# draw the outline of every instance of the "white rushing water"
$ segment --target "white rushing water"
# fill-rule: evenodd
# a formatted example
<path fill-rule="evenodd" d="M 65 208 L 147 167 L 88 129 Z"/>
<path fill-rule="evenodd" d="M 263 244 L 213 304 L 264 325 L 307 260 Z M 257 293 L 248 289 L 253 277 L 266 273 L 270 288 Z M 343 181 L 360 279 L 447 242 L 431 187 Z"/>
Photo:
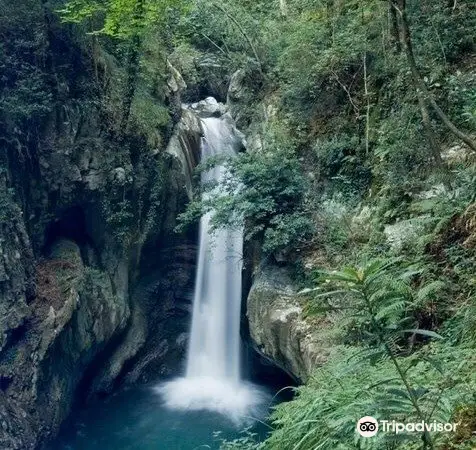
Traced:
<path fill-rule="evenodd" d="M 212 212 L 202 216 L 200 223 L 198 260 L 194 294 L 191 333 L 187 361 L 186 376 L 160 386 L 158 390 L 164 396 L 166 405 L 174 409 L 211 410 L 226 414 L 236 420 L 257 413 L 256 408 L 263 400 L 263 394 L 257 387 L 249 383 L 242 381 L 240 371 L 240 327 L 243 233 L 242 229 L 224 228 L 211 232 L 210 227 Z M 202 161 L 214 156 L 226 154 L 234 154 L 237 140 L 228 121 L 217 118 L 203 119 L 204 136 L 201 147 Z M 202 175 L 202 183 L 213 181 L 219 182 L 227 175 L 223 166 L 216 166 Z M 219 183 L 213 195 L 220 195 Z"/>
<path fill-rule="evenodd" d="M 243 233 L 241 229 L 220 229 L 211 235 L 210 230 L 210 221 L 213 213 L 209 213 L 200 218 L 199 253 L 194 295 L 191 335 L 187 365 L 187 378 L 207 377 L 238 382 L 240 378 L 240 332 L 241 284 Z M 205 134 L 202 144 L 202 160 L 225 153 L 234 153 L 233 141 L 230 137 L 230 130 L 219 118 L 209 118 L 203 120 Z M 223 166 L 216 166 L 202 175 L 202 182 L 219 181 L 226 175 Z M 216 195 L 220 195 L 218 187 Z"/>

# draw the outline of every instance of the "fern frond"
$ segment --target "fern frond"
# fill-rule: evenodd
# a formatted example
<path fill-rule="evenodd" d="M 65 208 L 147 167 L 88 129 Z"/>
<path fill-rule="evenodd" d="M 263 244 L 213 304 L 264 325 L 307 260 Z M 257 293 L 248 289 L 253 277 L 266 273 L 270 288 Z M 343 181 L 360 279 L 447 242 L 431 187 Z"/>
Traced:
<path fill-rule="evenodd" d="M 415 297 L 415 301 L 419 304 L 424 304 L 434 296 L 442 292 L 446 288 L 446 283 L 440 280 L 436 280 L 425 285 L 417 291 Z"/>
<path fill-rule="evenodd" d="M 369 287 L 375 282 L 382 276 L 392 267 L 394 267 L 402 261 L 402 258 L 392 258 L 385 260 L 376 260 L 372 261 L 365 266 L 363 270 L 364 276 L 364 286 Z"/>
<path fill-rule="evenodd" d="M 375 316 L 376 320 L 378 321 L 391 318 L 402 311 L 406 309 L 406 303 L 404 299 L 397 297 L 394 302 L 378 310 Z"/>

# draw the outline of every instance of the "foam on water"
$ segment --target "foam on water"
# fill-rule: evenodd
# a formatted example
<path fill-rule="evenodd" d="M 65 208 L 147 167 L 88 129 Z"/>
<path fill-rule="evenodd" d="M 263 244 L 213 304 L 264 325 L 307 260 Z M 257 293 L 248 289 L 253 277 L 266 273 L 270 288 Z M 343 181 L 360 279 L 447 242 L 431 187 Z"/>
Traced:
<path fill-rule="evenodd" d="M 240 424 L 251 422 L 257 419 L 261 420 L 266 413 L 268 404 L 270 400 L 269 396 L 264 390 L 253 384 L 244 382 L 234 383 L 228 380 L 205 377 L 192 378 L 184 377 L 161 385 L 155 388 L 157 392 L 164 396 L 166 407 L 185 411 L 204 410 L 216 412 L 227 416 L 234 422 Z"/>

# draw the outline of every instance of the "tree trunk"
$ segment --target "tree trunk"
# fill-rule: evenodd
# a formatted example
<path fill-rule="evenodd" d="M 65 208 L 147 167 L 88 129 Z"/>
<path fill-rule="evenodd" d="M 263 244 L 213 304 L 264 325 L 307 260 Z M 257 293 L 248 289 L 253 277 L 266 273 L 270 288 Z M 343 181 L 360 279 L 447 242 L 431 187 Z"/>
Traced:
<path fill-rule="evenodd" d="M 417 93 L 420 110 L 422 116 L 422 120 L 425 136 L 433 156 L 437 169 L 441 172 L 443 185 L 449 190 L 451 189 L 451 175 L 447 165 L 443 160 L 441 156 L 441 148 L 435 135 L 432 127 L 428 109 L 420 90 L 417 90 Z"/>
<path fill-rule="evenodd" d="M 422 94 L 425 105 L 430 105 L 434 110 L 437 115 L 450 132 L 460 139 L 472 150 L 476 152 L 476 143 L 467 135 L 458 129 L 438 105 L 426 86 L 421 77 L 415 59 L 412 44 L 410 29 L 408 23 L 406 7 L 406 0 L 390 0 L 392 7 L 398 12 L 400 19 L 400 25 L 401 37 L 407 59 L 412 75 L 413 81 L 418 94 L 419 90 L 421 96 Z"/>
<path fill-rule="evenodd" d="M 122 113 L 120 133 L 125 133 L 129 120 L 132 104 L 135 94 L 139 72 L 140 52 L 142 41 L 140 30 L 138 28 L 132 36 L 128 52 L 127 67 L 126 66 L 127 75 L 122 108 Z M 144 13 L 144 7 L 143 0 L 137 0 L 135 5 L 134 18 L 139 24 L 142 19 L 143 21 Z"/>
<path fill-rule="evenodd" d="M 399 53 L 401 52 L 401 44 L 399 36 L 399 32 L 398 21 L 397 12 L 396 10 L 390 2 L 389 8 L 390 20 L 390 25 L 391 35 L 395 45 L 396 52 Z"/>
<path fill-rule="evenodd" d="M 365 52 L 363 57 L 364 79 L 364 84 L 366 103 L 366 114 L 365 137 L 365 141 L 366 155 L 370 154 L 369 153 L 369 148 L 370 126 L 370 96 L 368 88 L 368 82 L 367 59 L 367 55 Z"/>

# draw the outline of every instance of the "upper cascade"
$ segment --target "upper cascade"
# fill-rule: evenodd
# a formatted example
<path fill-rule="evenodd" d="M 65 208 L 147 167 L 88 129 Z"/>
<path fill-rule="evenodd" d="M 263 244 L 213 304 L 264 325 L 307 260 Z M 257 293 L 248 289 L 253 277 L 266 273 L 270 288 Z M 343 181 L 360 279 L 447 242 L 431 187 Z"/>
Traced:
<path fill-rule="evenodd" d="M 198 102 L 187 105 L 185 107 L 191 110 L 201 118 L 214 117 L 220 117 L 226 114 L 227 108 L 225 104 L 219 102 L 213 97 L 208 97 Z"/>
<path fill-rule="evenodd" d="M 246 143 L 244 135 L 236 128 L 235 123 L 225 104 L 218 102 L 214 97 L 208 97 L 196 103 L 182 105 L 182 116 L 170 141 L 166 151 L 177 158 L 181 163 L 182 169 L 185 179 L 186 189 L 190 199 L 192 195 L 192 185 L 193 171 L 201 157 L 202 140 L 205 133 L 205 119 L 210 118 L 217 118 L 226 130 L 225 135 L 226 139 L 234 141 L 233 146 L 233 151 L 239 150 L 242 147 L 246 147 Z"/>

